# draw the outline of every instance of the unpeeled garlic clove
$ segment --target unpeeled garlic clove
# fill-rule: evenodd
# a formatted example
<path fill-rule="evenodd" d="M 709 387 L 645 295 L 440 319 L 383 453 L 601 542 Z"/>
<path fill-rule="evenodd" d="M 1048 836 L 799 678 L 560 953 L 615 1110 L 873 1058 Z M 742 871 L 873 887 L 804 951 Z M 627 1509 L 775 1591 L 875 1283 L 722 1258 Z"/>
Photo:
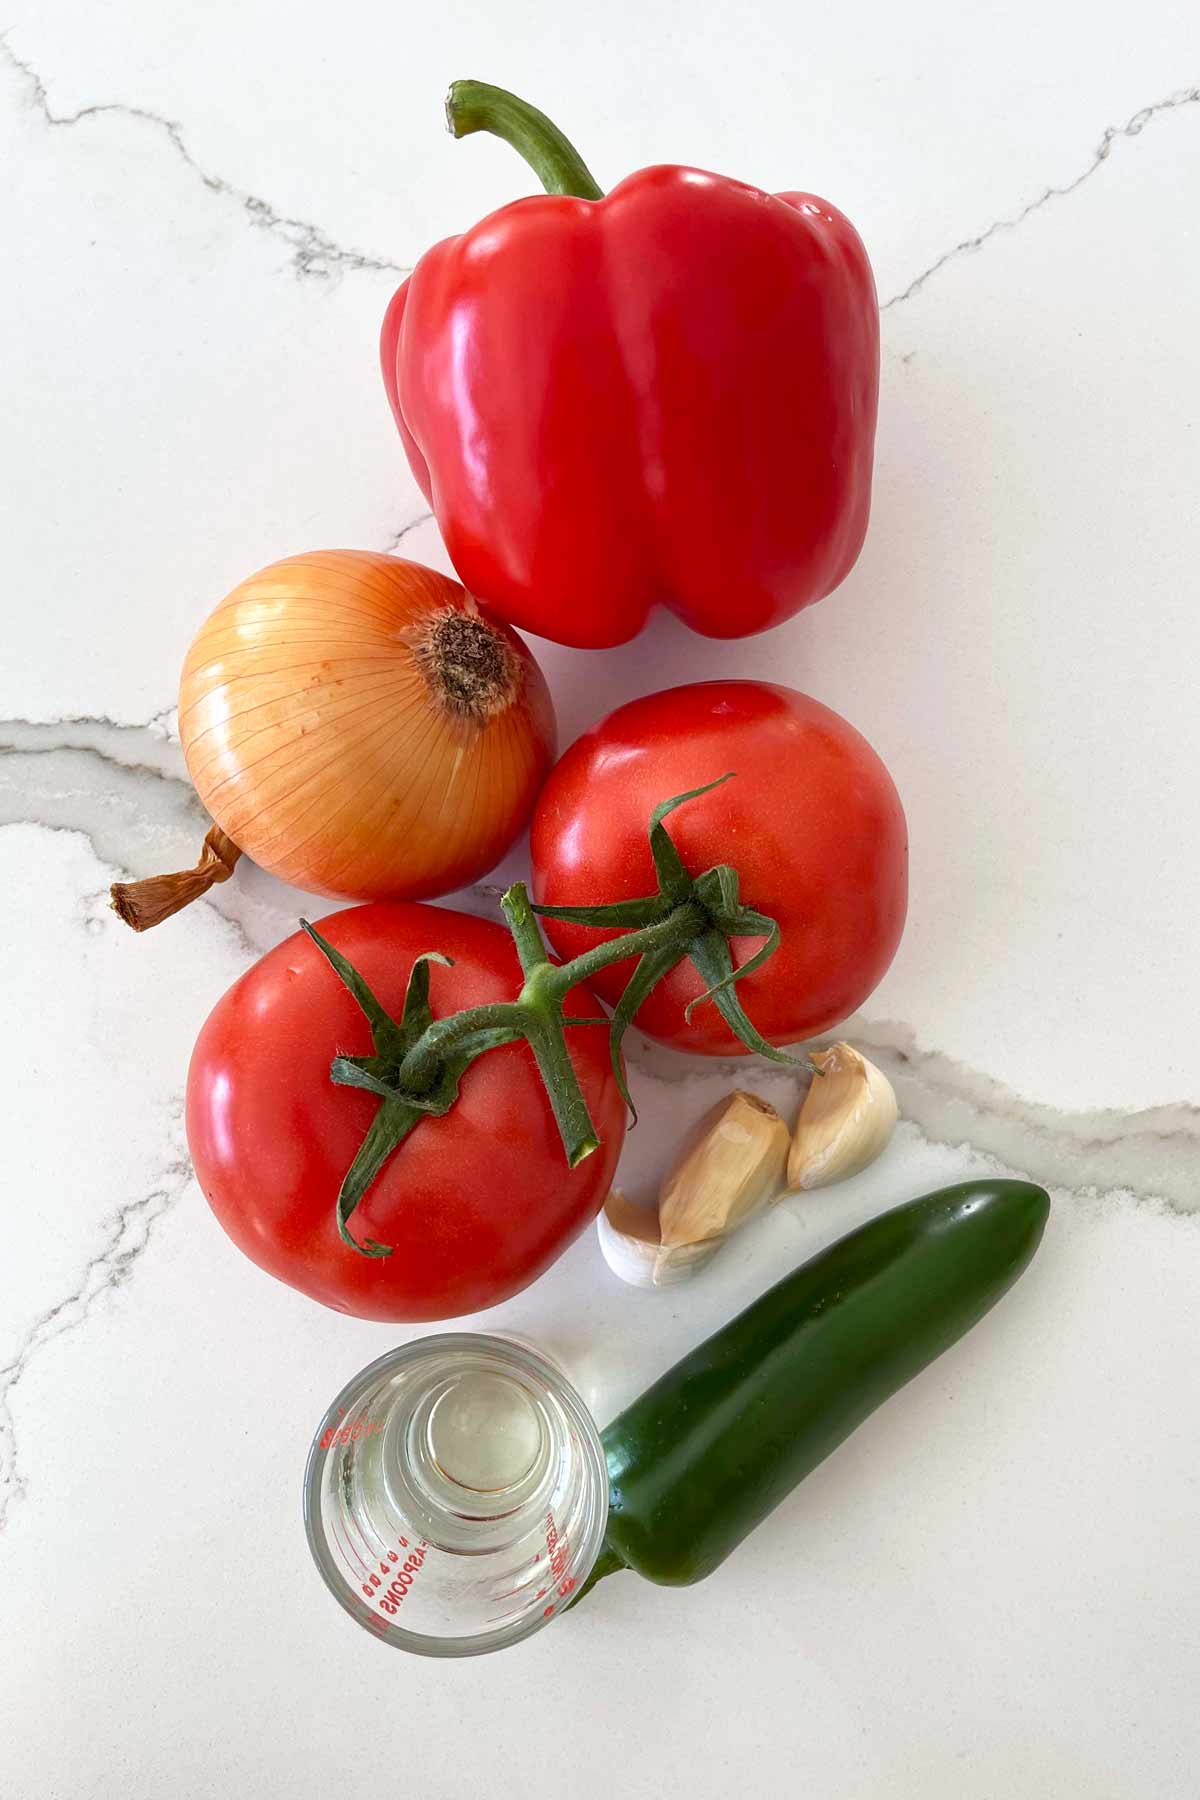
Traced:
<path fill-rule="evenodd" d="M 840 1041 L 827 1050 L 811 1052 L 809 1057 L 820 1073 L 814 1075 L 797 1120 L 787 1164 L 787 1183 L 790 1190 L 810 1190 L 844 1180 L 864 1169 L 883 1151 L 891 1136 L 899 1114 L 893 1087 L 883 1072 L 849 1044 Z"/>
<path fill-rule="evenodd" d="M 674 1285 L 687 1279 L 712 1258 L 718 1246 L 716 1242 L 664 1247 L 661 1242 L 657 1215 L 653 1209 L 630 1202 L 620 1190 L 613 1190 L 597 1218 L 597 1232 L 602 1255 L 613 1273 L 631 1285 L 646 1288 Z"/>
<path fill-rule="evenodd" d="M 653 1287 L 666 1287 L 685 1282 L 707 1265 L 720 1247 L 721 1239 L 692 1244 L 665 1246 L 659 1249 L 654 1264 Z"/>
<path fill-rule="evenodd" d="M 720 1241 L 777 1196 L 783 1187 L 790 1140 L 787 1126 L 773 1107 L 753 1094 L 735 1090 L 707 1115 L 687 1148 L 663 1182 L 659 1197 L 659 1218 L 662 1243 L 666 1248 Z"/>

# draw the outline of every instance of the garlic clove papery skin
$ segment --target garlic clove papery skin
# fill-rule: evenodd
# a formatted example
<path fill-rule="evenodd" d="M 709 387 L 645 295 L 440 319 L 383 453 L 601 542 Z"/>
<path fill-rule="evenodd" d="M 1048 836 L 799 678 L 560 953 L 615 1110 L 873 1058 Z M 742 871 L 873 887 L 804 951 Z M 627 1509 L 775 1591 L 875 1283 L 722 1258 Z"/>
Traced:
<path fill-rule="evenodd" d="M 610 1195 L 597 1217 L 596 1226 L 601 1252 L 608 1267 L 619 1279 L 635 1287 L 650 1288 L 655 1285 L 655 1263 L 661 1247 L 657 1235 L 657 1219 L 645 1208 L 632 1209 L 619 1192 Z M 654 1237 L 643 1237 L 621 1227 L 628 1222 L 628 1214 L 634 1210 L 644 1213 L 654 1232 Z M 615 1202 L 621 1224 L 616 1223 L 610 1210 Z"/>
<path fill-rule="evenodd" d="M 596 1222 L 600 1248 L 610 1269 L 628 1284 L 644 1288 L 674 1286 L 691 1278 L 711 1260 L 730 1234 L 782 1195 L 791 1139 L 786 1124 L 775 1109 L 757 1096 L 736 1089 L 707 1113 L 689 1137 L 660 1187 L 657 1210 L 631 1203 L 618 1189 L 611 1192 Z"/>
<path fill-rule="evenodd" d="M 662 1246 L 655 1259 L 653 1286 L 658 1287 L 673 1286 L 689 1280 L 708 1264 L 720 1248 L 725 1239 L 717 1238 L 693 1244 Z"/>
<path fill-rule="evenodd" d="M 780 1195 L 783 1187 L 790 1143 L 788 1128 L 776 1110 L 756 1095 L 736 1090 L 710 1111 L 661 1185 L 659 1197 L 659 1215 L 664 1246 L 680 1247 L 721 1240 Z"/>
<path fill-rule="evenodd" d="M 613 1191 L 597 1218 L 597 1234 L 602 1255 L 610 1270 L 629 1285 L 645 1289 L 672 1286 L 687 1280 L 709 1261 L 719 1247 L 719 1240 L 686 1246 L 663 1246 L 659 1240 L 657 1215 L 653 1209 L 631 1203 L 618 1189 Z"/>
<path fill-rule="evenodd" d="M 787 1184 L 790 1191 L 808 1191 L 844 1180 L 862 1171 L 879 1156 L 890 1140 L 898 1118 L 898 1107 L 893 1087 L 883 1072 L 849 1044 L 840 1041 L 827 1050 L 811 1052 L 811 1060 L 820 1072 L 814 1075 L 797 1120 L 787 1165 Z"/>

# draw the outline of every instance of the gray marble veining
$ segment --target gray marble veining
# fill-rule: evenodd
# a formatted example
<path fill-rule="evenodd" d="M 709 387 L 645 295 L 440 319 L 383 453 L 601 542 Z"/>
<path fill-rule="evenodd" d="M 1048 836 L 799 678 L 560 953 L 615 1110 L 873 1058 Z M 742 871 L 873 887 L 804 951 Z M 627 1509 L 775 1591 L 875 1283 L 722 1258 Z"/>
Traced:
<path fill-rule="evenodd" d="M 902 16 L 875 0 L 812 23 L 776 1 L 730 20 L 714 0 L 563 15 L 544 0 L 523 7 L 280 9 L 255 0 L 196 16 L 133 0 L 116 16 L 17 0 L 0 39 L 0 228 L 14 253 L 0 297 L 6 390 L 0 483 L 10 599 L 0 686 L 0 914 L 9 1030 L 0 1044 L 5 1206 L 0 1209 L 0 1544 L 10 1656 L 0 1683 L 0 1789 L 24 1799 L 372 1795 L 397 1781 L 424 1800 L 483 1794 L 717 1800 L 745 1787 L 811 1785 L 833 1800 L 1187 1800 L 1194 1786 L 1200 1595 L 1194 1539 L 1200 1368 L 1200 1141 L 1195 1024 L 1200 1005 L 1195 566 L 1197 79 L 1194 35 L 1174 0 L 1056 12 L 1023 0 L 1001 17 L 915 0 Z M 842 1028 L 891 1075 L 903 1121 L 881 1160 L 848 1184 L 785 1200 L 734 1241 L 691 1287 L 647 1296 L 611 1281 L 588 1232 L 540 1283 L 473 1323 L 534 1337 L 562 1359 L 601 1418 L 815 1247 L 897 1200 L 987 1168 L 1032 1175 L 1055 1195 L 1044 1250 L 996 1315 L 865 1426 L 713 1580 L 681 1595 L 606 1583 L 591 1613 L 472 1669 L 397 1664 L 327 1605 L 304 1549 L 297 1488 L 312 1425 L 341 1379 L 413 1330 L 341 1318 L 272 1281 L 229 1246 L 189 1172 L 181 1109 L 195 1030 L 217 996 L 315 904 L 248 867 L 168 926 L 134 939 L 107 907 L 109 881 L 192 864 L 205 827 L 165 701 L 198 620 L 247 571 L 297 549 L 364 542 L 449 569 L 435 526 L 404 466 L 376 373 L 378 319 L 403 265 L 369 246 L 420 247 L 523 190 L 504 146 L 454 147 L 439 130 L 438 91 L 470 72 L 510 82 L 560 113 L 607 176 L 667 156 L 831 195 L 863 230 L 885 300 L 883 397 L 872 524 L 862 561 L 836 596 L 766 638 L 715 646 L 666 621 L 603 658 L 536 645 L 568 738 L 628 695 L 722 672 L 794 683 L 836 706 L 874 741 L 896 776 L 912 824 L 912 912 L 902 954 L 863 1012 Z M 646 1194 L 700 1111 L 738 1082 L 792 1110 L 801 1079 L 771 1064 L 684 1059 L 629 1034 L 630 1081 L 642 1121 L 628 1136 L 619 1179 Z M 526 867 L 520 850 L 455 904 L 486 914 Z"/>

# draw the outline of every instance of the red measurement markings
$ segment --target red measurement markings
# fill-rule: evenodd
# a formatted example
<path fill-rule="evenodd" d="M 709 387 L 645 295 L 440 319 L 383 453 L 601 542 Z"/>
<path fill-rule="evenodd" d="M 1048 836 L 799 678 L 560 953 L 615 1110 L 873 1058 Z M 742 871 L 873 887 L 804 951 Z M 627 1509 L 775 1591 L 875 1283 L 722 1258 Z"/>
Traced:
<path fill-rule="evenodd" d="M 389 1549 L 378 1564 L 378 1573 L 372 1571 L 362 1585 L 362 1591 L 367 1598 L 376 1602 L 385 1614 L 394 1617 L 412 1587 L 416 1575 L 423 1564 L 428 1550 L 427 1540 L 421 1540 L 414 1546 L 402 1535 L 398 1540 L 399 1550 Z"/>
<path fill-rule="evenodd" d="M 568 1537 L 564 1531 L 560 1533 L 552 1512 L 548 1512 L 546 1519 L 546 1530 L 545 1541 L 549 1564 L 551 1583 L 557 1583 L 557 1596 L 561 1599 L 568 1598 L 576 1585 L 574 1577 L 563 1577 L 569 1553 Z M 543 1608 L 543 1618 L 550 1618 L 557 1609 L 554 1601 Z M 539 1599 L 548 1590 L 542 1590 Z"/>
<path fill-rule="evenodd" d="M 381 1421 L 360 1420 L 350 1426 L 335 1426 L 327 1428 L 318 1440 L 320 1447 L 326 1449 L 336 1446 L 344 1446 L 382 1432 L 383 1426 Z M 339 1408 L 339 1417 L 345 1417 L 344 1409 Z"/>

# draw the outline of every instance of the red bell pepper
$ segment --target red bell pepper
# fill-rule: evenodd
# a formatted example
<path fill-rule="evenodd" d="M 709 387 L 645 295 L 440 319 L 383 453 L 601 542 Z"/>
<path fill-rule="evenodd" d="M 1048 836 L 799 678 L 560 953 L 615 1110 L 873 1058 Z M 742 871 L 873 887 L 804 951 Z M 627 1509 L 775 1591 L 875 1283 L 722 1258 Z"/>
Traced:
<path fill-rule="evenodd" d="M 452 86 L 446 112 L 455 136 L 488 129 L 521 150 L 549 191 L 513 202 L 427 252 L 391 301 L 382 332 L 383 377 L 408 457 L 464 585 L 514 625 L 565 644 L 602 648 L 631 639 L 660 602 L 707 636 L 736 637 L 767 629 L 836 588 L 855 562 L 867 527 L 878 382 L 878 310 L 871 267 L 855 228 L 827 202 L 802 192 L 777 195 L 687 166 L 654 166 L 631 175 L 605 197 L 574 150 L 545 116 L 501 89 L 466 81 Z"/>

